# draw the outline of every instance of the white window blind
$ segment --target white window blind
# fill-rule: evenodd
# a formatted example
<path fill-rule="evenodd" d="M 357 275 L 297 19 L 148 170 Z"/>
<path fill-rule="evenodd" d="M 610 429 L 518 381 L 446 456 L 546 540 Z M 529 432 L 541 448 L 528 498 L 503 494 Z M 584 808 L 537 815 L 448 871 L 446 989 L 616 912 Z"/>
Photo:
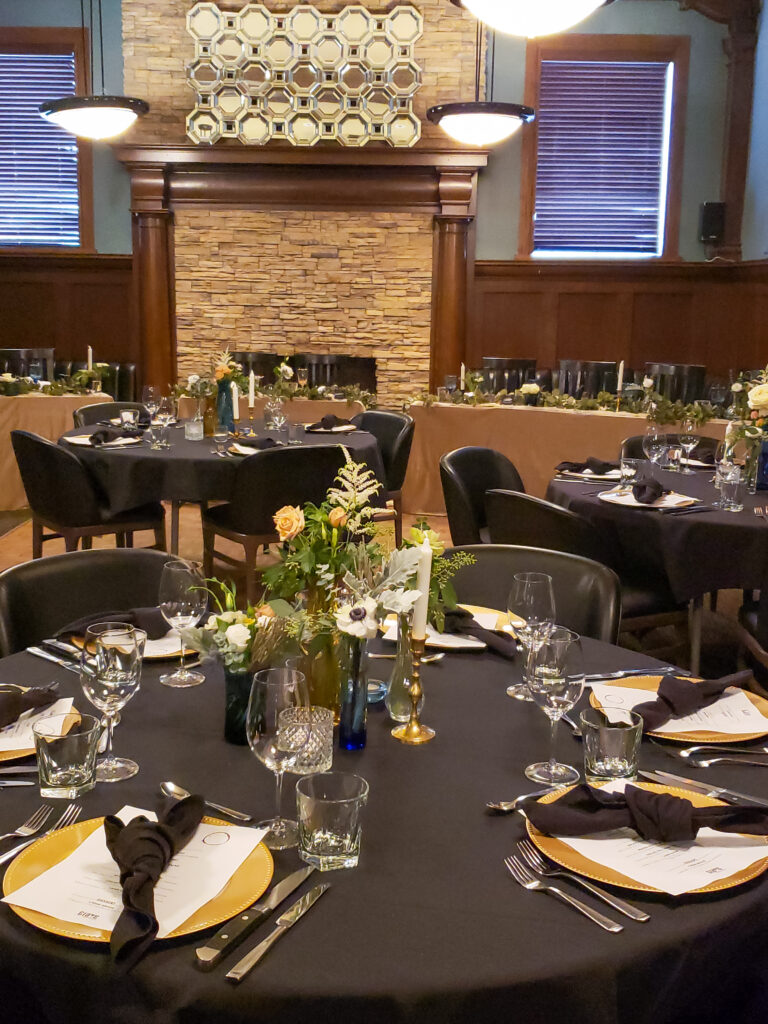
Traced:
<path fill-rule="evenodd" d="M 541 61 L 540 93 L 537 111 L 538 135 L 534 230 L 534 256 L 608 256 L 647 257 L 661 255 L 664 243 L 673 75 L 675 65 L 665 62 L 546 60 Z"/>
<path fill-rule="evenodd" d="M 80 245 L 78 177 L 78 150 L 76 138 L 41 117 L 37 108 L 44 101 L 75 93 L 75 58 L 73 53 L 57 54 L 0 52 L 0 245 L 55 246 L 76 246 Z"/>

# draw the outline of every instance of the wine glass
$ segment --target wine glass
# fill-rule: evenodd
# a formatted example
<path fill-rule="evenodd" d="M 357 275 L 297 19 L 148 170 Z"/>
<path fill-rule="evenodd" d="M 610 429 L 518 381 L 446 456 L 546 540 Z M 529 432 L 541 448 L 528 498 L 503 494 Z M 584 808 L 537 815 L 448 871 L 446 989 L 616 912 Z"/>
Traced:
<path fill-rule="evenodd" d="M 310 707 L 304 674 L 290 668 L 276 668 L 257 672 L 254 676 L 246 716 L 246 734 L 251 751 L 276 776 L 276 813 L 274 818 L 259 823 L 259 828 L 268 828 L 269 832 L 264 841 L 268 849 L 279 850 L 297 845 L 298 824 L 281 816 L 282 783 L 284 772 L 293 768 L 310 737 L 309 711 Z M 306 709 L 305 715 L 295 716 L 295 708 Z M 283 714 L 290 711 L 290 716 Z"/>
<path fill-rule="evenodd" d="M 513 586 L 507 601 L 507 611 L 513 619 L 513 628 L 524 649 L 523 679 L 527 680 L 532 650 L 549 635 L 555 624 L 555 604 L 552 577 L 542 573 L 520 573 L 514 575 Z M 532 699 L 528 691 L 527 684 L 524 682 L 507 687 L 507 694 L 519 700 L 528 701 Z"/>
<path fill-rule="evenodd" d="M 141 653 L 136 632 L 131 625 L 117 622 L 104 622 L 91 625 L 86 629 L 80 663 L 80 682 L 85 696 L 106 717 L 107 745 L 105 756 L 97 762 L 96 781 L 117 782 L 134 776 L 139 770 L 138 763 L 126 758 L 116 758 L 113 753 L 113 730 L 120 711 L 140 688 Z"/>
<path fill-rule="evenodd" d="M 713 480 L 714 487 L 720 494 L 723 477 L 728 475 L 731 471 L 731 467 L 733 462 L 732 450 L 728 444 L 724 442 L 720 442 L 717 446 L 715 453 L 715 470 Z M 716 508 L 724 508 L 722 496 L 712 502 L 712 506 Z"/>
<path fill-rule="evenodd" d="M 679 436 L 679 442 L 684 452 L 686 460 L 690 460 L 692 453 L 699 444 L 699 435 L 696 433 L 697 427 L 695 420 L 691 417 L 687 417 L 682 421 Z M 686 475 L 694 475 L 694 471 L 687 465 L 684 465 L 681 472 Z"/>
<path fill-rule="evenodd" d="M 227 457 L 226 447 L 229 441 L 230 435 L 228 427 L 224 424 L 217 420 L 213 434 L 214 449 L 211 450 L 221 457 Z"/>
<path fill-rule="evenodd" d="M 558 763 L 556 757 L 556 743 L 557 725 L 563 714 L 573 708 L 581 696 L 584 684 L 584 667 L 580 636 L 566 628 L 558 626 L 532 651 L 528 685 L 533 701 L 540 706 L 551 722 L 550 753 L 549 761 L 531 764 L 525 770 L 526 777 L 540 783 L 558 785 L 578 781 L 579 772 L 571 766 Z"/>
<path fill-rule="evenodd" d="M 644 453 L 649 461 L 659 467 L 669 446 L 666 434 L 660 431 L 656 425 L 651 424 L 647 429 L 643 438 L 642 447 Z"/>
<path fill-rule="evenodd" d="M 141 399 L 142 403 L 147 409 L 150 415 L 150 419 L 153 419 L 158 410 L 162 396 L 160 387 L 154 385 L 145 385 L 142 390 L 142 395 Z"/>
<path fill-rule="evenodd" d="M 161 576 L 159 588 L 159 607 L 162 614 L 171 627 L 179 633 L 180 645 L 180 663 L 178 671 L 160 676 L 160 682 L 167 686 L 180 688 L 198 685 L 204 682 L 205 677 L 203 673 L 185 669 L 184 639 L 181 630 L 193 627 L 207 610 L 207 592 L 204 579 L 197 564 L 180 560 L 165 563 Z"/>
<path fill-rule="evenodd" d="M 298 367 L 296 371 L 296 377 L 298 386 L 302 388 L 306 387 L 308 383 L 308 367 Z"/>
<path fill-rule="evenodd" d="M 167 448 L 171 448 L 168 438 L 168 429 L 171 423 L 175 420 L 176 416 L 175 402 L 172 396 L 165 396 L 160 399 L 157 411 L 157 419 L 163 431 L 163 434 L 158 442 L 158 447 Z"/>

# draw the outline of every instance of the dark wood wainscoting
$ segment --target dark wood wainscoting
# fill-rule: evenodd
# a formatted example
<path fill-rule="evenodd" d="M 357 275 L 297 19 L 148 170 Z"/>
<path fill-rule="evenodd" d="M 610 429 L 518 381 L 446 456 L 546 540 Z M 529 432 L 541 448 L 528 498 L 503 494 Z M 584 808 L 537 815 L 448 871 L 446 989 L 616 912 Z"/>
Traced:
<path fill-rule="evenodd" d="M 88 344 L 93 347 L 95 358 L 100 361 L 135 362 L 137 354 L 133 331 L 132 294 L 132 256 L 63 254 L 49 255 L 22 255 L 2 253 L 0 257 L 0 348 L 55 347 L 57 358 L 84 360 Z"/>
<path fill-rule="evenodd" d="M 478 261 L 475 266 L 474 296 L 467 359 L 469 366 L 481 366 L 483 356 L 536 357 L 541 367 L 556 366 L 559 359 L 625 360 L 628 366 L 641 369 L 646 360 L 705 364 L 711 374 L 725 374 L 732 369 L 765 365 L 768 360 L 768 262 L 729 265 L 692 263 L 668 264 L 593 264 Z"/>

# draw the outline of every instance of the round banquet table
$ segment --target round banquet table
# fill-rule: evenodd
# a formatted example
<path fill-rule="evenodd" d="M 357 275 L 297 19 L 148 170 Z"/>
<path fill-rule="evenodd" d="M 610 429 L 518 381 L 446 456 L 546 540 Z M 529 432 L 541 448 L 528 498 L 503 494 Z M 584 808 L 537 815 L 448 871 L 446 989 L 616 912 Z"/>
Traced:
<path fill-rule="evenodd" d="M 155 501 L 200 502 L 229 499 L 237 468 L 243 457 L 237 456 L 220 457 L 215 453 L 211 437 L 196 442 L 185 439 L 182 424 L 170 427 L 170 449 L 152 450 L 147 442 L 123 448 L 90 447 L 67 444 L 67 437 L 93 434 L 95 427 L 68 431 L 60 439 L 60 444 L 75 454 L 95 477 L 107 498 L 109 510 L 113 514 Z M 303 445 L 343 444 L 357 462 L 365 463 L 380 481 L 384 482 L 384 468 L 377 441 L 369 432 L 358 430 L 351 433 L 330 434 L 305 432 L 300 440 Z M 268 436 L 268 432 L 262 432 L 259 436 Z"/>
<path fill-rule="evenodd" d="M 743 512 L 735 513 L 712 508 L 706 512 L 687 515 L 668 515 L 651 508 L 640 509 L 607 503 L 598 497 L 598 491 L 611 489 L 612 483 L 553 480 L 549 484 L 546 498 L 582 515 L 599 527 L 606 541 L 617 553 L 622 564 L 645 572 L 660 571 L 667 577 L 673 594 L 678 601 L 687 601 L 720 589 L 759 589 L 763 584 L 768 563 L 768 522 L 753 513 L 753 507 L 765 505 L 768 494 L 745 495 Z M 656 478 L 667 488 L 698 499 L 708 507 L 720 496 L 712 482 L 713 468 L 688 475 L 655 469 Z"/>
<path fill-rule="evenodd" d="M 554 899 L 520 889 L 502 863 L 524 831 L 520 817 L 488 817 L 483 811 L 487 799 L 509 799 L 534 787 L 522 776 L 523 767 L 547 751 L 548 721 L 537 707 L 508 699 L 504 691 L 517 669 L 492 653 L 453 654 L 424 669 L 425 721 L 437 730 L 436 740 L 424 747 L 403 747 L 392 738 L 385 711 L 370 712 L 367 749 L 334 754 L 334 768 L 362 773 L 371 786 L 364 818 L 361 859 L 357 869 L 312 876 L 332 884 L 332 889 L 236 988 L 224 980 L 224 973 L 274 926 L 275 916 L 209 974 L 194 967 L 194 948 L 213 932 L 157 943 L 127 977 L 114 971 L 105 946 L 61 939 L 26 924 L 5 904 L 0 907 L 0 984 L 4 1020 L 12 1024 L 303 1024 L 349 1020 L 375 1024 L 477 1024 L 483 1022 L 526 1024 L 679 1024 L 763 1021 L 768 998 L 768 883 L 764 875 L 726 894 L 676 898 L 626 893 L 652 916 L 645 924 L 620 918 L 625 931 L 610 935 Z M 116 735 L 116 751 L 139 760 L 141 773 L 124 783 L 100 786 L 82 798 L 82 821 L 129 805 L 154 810 L 160 781 L 168 779 L 225 804 L 259 816 L 272 813 L 273 777 L 246 749 L 223 742 L 223 682 L 217 667 L 208 666 L 206 683 L 192 690 L 169 690 L 158 684 L 158 668 L 146 665 L 141 691 L 124 710 Z M 79 695 L 77 676 L 23 654 L 0 661 L 0 680 L 42 684 L 58 677 L 63 694 Z M 5 789 L 0 800 L 0 830 L 15 828 L 41 802 L 36 789 Z M 649 659 L 594 642 L 584 643 L 588 671 L 656 664 Z M 765 782 L 758 769 L 721 768 L 699 773 L 706 779 L 765 795 Z M 659 746 L 643 743 L 641 765 L 686 774 Z M 581 745 L 563 725 L 559 738 L 559 756 L 579 765 Z M 275 854 L 276 880 L 299 866 L 295 850 Z M 287 810 L 294 789 L 287 775 L 284 796 Z"/>

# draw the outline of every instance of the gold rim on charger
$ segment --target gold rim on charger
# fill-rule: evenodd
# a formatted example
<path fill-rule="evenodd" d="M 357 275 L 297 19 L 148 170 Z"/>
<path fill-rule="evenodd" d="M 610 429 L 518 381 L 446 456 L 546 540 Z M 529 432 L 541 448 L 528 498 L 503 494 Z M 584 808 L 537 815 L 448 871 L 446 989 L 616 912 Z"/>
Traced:
<path fill-rule="evenodd" d="M 568 845 L 564 840 L 544 834 L 537 830 L 530 821 L 526 821 L 526 827 L 531 840 L 546 857 L 567 870 L 596 881 L 628 889 L 670 895 L 660 890 L 642 883 L 587 858 Z M 738 886 L 759 876 L 768 869 L 768 847 L 766 857 L 727 877 L 719 879 L 705 887 L 688 891 L 682 895 L 712 893 Z M 666 794 L 687 799 L 696 807 L 715 806 L 726 806 L 723 801 L 678 788 L 642 782 L 632 784 L 653 792 Z M 570 787 L 542 797 L 536 802 L 544 804 L 552 803 L 574 787 Z"/>
<path fill-rule="evenodd" d="M 179 660 L 181 652 L 179 648 L 179 651 L 166 654 L 145 654 L 141 660 L 148 662 Z M 70 636 L 71 643 L 81 649 L 84 645 L 84 637 L 77 635 Z M 190 657 L 198 653 L 193 649 L 189 648 L 184 651 L 185 658 Z"/>
<path fill-rule="evenodd" d="M 694 744 L 699 743 L 735 744 L 763 737 L 768 734 L 768 700 L 746 690 L 742 690 L 746 697 L 766 719 L 766 730 L 754 733 L 732 734 L 705 730 L 676 733 L 649 731 L 648 735 L 662 739 Z M 647 690 L 655 694 L 663 677 L 650 675 L 614 680 L 606 680 L 604 685 Z M 594 693 L 590 692 L 590 704 L 597 709 L 602 707 Z M 691 680 L 696 682 L 701 680 Z"/>
<path fill-rule="evenodd" d="M 460 604 L 457 606 L 473 615 L 482 614 L 496 614 L 497 620 L 494 630 L 508 632 L 511 636 L 515 636 L 514 630 L 513 626 L 521 624 L 523 620 L 517 616 L 492 608 L 467 604 Z M 390 614 L 386 618 L 381 628 L 385 631 L 388 626 L 397 620 L 396 614 Z"/>
<path fill-rule="evenodd" d="M 265 892 L 273 876 L 274 866 L 272 855 L 263 843 L 259 843 L 216 896 L 193 914 L 165 938 L 169 939 L 187 935 L 220 924 L 246 909 Z M 3 894 L 7 896 L 57 864 L 72 853 L 88 836 L 102 826 L 104 817 L 76 823 L 42 838 L 21 852 L 10 864 L 3 880 Z M 39 912 L 11 905 L 16 914 L 31 925 L 58 936 L 93 942 L 109 942 L 111 932 L 57 919 Z M 203 817 L 202 823 L 232 827 L 231 823 L 215 818 Z"/>
<path fill-rule="evenodd" d="M 659 506 L 654 503 L 648 504 L 643 503 L 631 504 L 626 505 L 622 502 L 615 500 L 618 494 L 613 490 L 601 492 L 597 497 L 604 502 L 617 505 L 621 507 L 657 509 L 664 508 L 685 508 L 700 503 L 700 500 L 673 492 L 665 496 L 680 497 L 687 499 L 684 501 L 677 502 L 673 505 L 665 505 Z"/>

